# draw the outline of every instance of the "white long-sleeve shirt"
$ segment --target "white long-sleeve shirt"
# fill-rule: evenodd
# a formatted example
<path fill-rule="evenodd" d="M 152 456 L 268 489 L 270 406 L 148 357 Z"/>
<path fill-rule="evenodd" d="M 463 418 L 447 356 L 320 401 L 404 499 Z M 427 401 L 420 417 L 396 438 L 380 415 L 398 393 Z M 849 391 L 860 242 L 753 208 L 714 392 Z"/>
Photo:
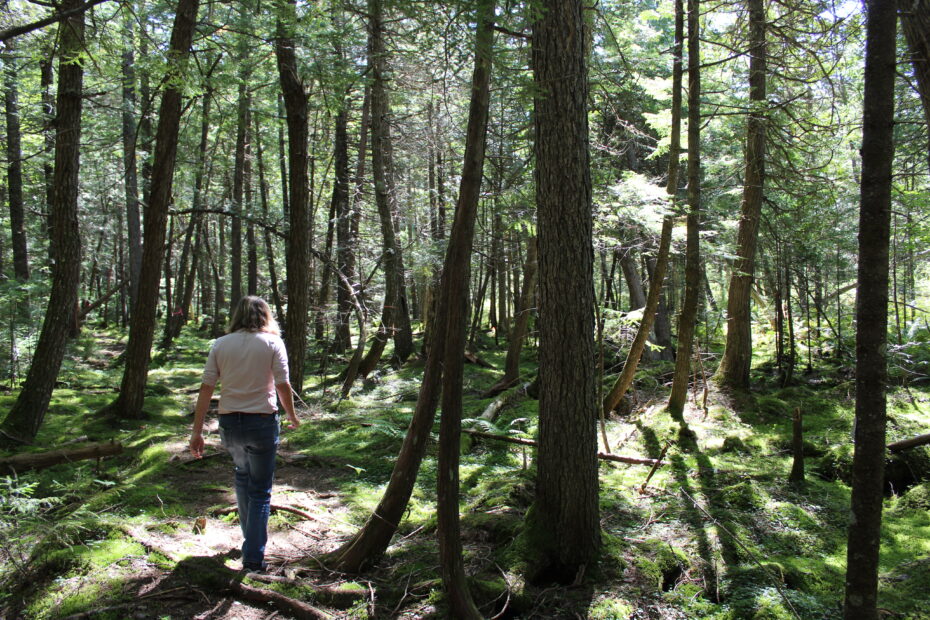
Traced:
<path fill-rule="evenodd" d="M 279 336 L 263 332 L 250 332 L 245 329 L 221 337 L 215 341 L 209 354 L 202 378 L 202 383 L 213 386 L 219 382 L 221 386 L 219 405 L 219 414 L 235 412 L 250 413 L 274 413 L 277 409 L 275 385 L 289 382 L 288 360 L 285 345 Z"/>

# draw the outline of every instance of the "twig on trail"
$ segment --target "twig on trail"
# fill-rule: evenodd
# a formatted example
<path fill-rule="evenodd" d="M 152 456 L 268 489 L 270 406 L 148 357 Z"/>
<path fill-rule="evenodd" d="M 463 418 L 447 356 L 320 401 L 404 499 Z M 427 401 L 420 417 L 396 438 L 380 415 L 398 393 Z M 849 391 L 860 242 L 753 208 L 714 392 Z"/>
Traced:
<path fill-rule="evenodd" d="M 323 521 L 321 519 L 305 511 L 289 506 L 272 504 L 269 508 L 273 511 L 277 511 L 288 512 L 312 521 L 321 522 Z M 231 514 L 238 511 L 238 506 L 229 506 L 229 507 L 218 509 L 212 511 L 215 516 Z"/>
<path fill-rule="evenodd" d="M 661 463 L 665 456 L 669 447 L 670 447 L 672 443 L 671 441 L 667 441 L 665 445 L 661 451 L 659 456 L 655 463 L 650 470 L 645 480 L 640 488 L 640 493 L 643 493 L 648 485 L 649 482 Z"/>
<path fill-rule="evenodd" d="M 779 594 L 792 613 L 798 620 L 802 620 L 802 618 L 791 602 L 782 588 L 778 578 L 758 559 L 755 553 L 751 550 L 734 534 L 714 517 L 702 506 L 684 490 L 679 489 L 682 495 L 688 499 L 691 503 L 713 523 L 731 538 L 753 561 L 757 565 L 770 577 Z"/>
<path fill-rule="evenodd" d="M 490 620 L 496 620 L 504 615 L 509 606 L 511 595 L 511 590 L 510 585 L 503 570 L 501 569 L 499 565 L 495 564 L 495 566 L 501 574 L 507 587 L 506 590 L 506 599 L 504 604 L 500 612 L 490 618 Z M 494 602 L 500 598 L 499 596 Z"/>

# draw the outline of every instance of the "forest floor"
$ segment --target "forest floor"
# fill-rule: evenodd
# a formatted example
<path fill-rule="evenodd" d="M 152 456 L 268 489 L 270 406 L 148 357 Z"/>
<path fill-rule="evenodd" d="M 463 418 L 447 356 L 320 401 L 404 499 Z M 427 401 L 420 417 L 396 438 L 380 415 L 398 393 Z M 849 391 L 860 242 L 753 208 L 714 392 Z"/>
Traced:
<path fill-rule="evenodd" d="M 388 618 L 446 617 L 435 540 L 435 450 L 424 461 L 407 515 L 385 557 L 360 576 L 327 572 L 320 559 L 360 528 L 381 496 L 415 403 L 422 365 L 383 370 L 358 385 L 350 398 L 340 401 L 332 375 L 307 376 L 301 428 L 283 433 L 276 474 L 268 551 L 269 575 L 249 576 L 240 571 L 231 466 L 219 444 L 215 417 L 207 424 L 207 455 L 194 461 L 187 452 L 191 412 L 208 341 L 189 331 L 153 360 L 145 419 L 113 422 L 94 414 L 116 394 L 122 343 L 109 331 L 97 330 L 74 341 L 35 452 L 79 439 L 120 441 L 126 450 L 116 457 L 63 465 L 0 480 L 0 618 L 150 618 L 247 619 L 299 617 Z M 789 387 L 778 387 L 762 366 L 754 377 L 760 388 L 737 398 L 697 390 L 682 420 L 672 420 L 662 408 L 668 367 L 654 363 L 643 368 L 628 414 L 608 420 L 606 429 L 613 454 L 655 458 L 670 444 L 662 465 L 643 490 L 649 467 L 602 461 L 600 470 L 603 553 L 601 563 L 575 584 L 532 583 L 527 577 L 532 547 L 521 535 L 522 520 L 533 499 L 533 449 L 496 441 L 464 439 L 461 471 L 463 543 L 472 592 L 483 614 L 498 618 L 839 618 L 844 573 L 852 419 L 851 380 L 841 364 L 802 375 Z M 883 530 L 880 604 L 888 618 L 930 619 L 930 453 L 921 447 L 889 461 L 889 489 Z M 479 394 L 497 380 L 497 370 L 470 365 L 466 374 L 466 425 L 498 435 L 535 436 L 537 402 L 516 393 L 494 422 L 476 420 L 490 402 Z M 889 401 L 889 441 L 927 432 L 930 390 L 895 390 Z M 807 476 L 804 485 L 789 485 L 792 412 L 804 413 Z M 479 354 L 499 368 L 504 355 L 489 340 Z M 256 601 L 278 593 L 277 604 Z M 0 395 L 0 409 L 13 400 Z M 307 608 L 286 608 L 288 600 Z"/>

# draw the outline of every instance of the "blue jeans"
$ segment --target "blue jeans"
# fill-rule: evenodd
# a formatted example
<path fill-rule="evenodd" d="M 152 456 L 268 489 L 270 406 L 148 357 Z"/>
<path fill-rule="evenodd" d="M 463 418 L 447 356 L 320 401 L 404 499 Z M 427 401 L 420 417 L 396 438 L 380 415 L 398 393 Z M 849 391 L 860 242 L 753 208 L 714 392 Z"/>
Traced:
<path fill-rule="evenodd" d="M 271 491 L 274 476 L 276 451 L 279 440 L 279 427 L 277 417 L 273 415 L 232 413 L 219 415 L 220 434 L 223 444 L 231 456 L 235 465 L 235 486 L 240 524 L 243 536 L 242 553 L 243 567 L 260 569 L 263 565 L 264 552 L 267 540 L 267 524 L 270 511 Z"/>

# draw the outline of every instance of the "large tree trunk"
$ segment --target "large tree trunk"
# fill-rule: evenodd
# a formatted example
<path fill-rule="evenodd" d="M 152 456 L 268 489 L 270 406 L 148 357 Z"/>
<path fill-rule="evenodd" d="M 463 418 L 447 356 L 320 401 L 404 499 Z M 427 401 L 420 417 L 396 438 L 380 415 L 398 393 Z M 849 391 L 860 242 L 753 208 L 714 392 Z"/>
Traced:
<path fill-rule="evenodd" d="M 902 27 L 910 54 L 925 117 L 928 127 L 928 138 L 930 138 L 930 0 L 899 0 L 899 7 L 901 14 Z M 930 164 L 930 144 L 928 144 L 928 164 Z"/>
<path fill-rule="evenodd" d="M 28 280 L 30 275 L 28 259 L 27 242 L 24 226 L 24 211 L 20 116 L 18 101 L 18 75 L 13 40 L 7 40 L 4 58 L 4 76 L 7 166 L 7 194 L 9 203 L 10 223 L 12 242 L 14 276 L 21 281 Z"/>
<path fill-rule="evenodd" d="M 440 311 L 436 322 L 443 345 L 442 411 L 440 429 L 437 484 L 439 553 L 443 580 L 453 616 L 460 619 L 482 618 L 474 604 L 467 586 L 463 561 L 459 517 L 459 470 L 464 356 L 468 313 L 468 289 L 471 254 L 481 186 L 488 125 L 495 0 L 479 0 L 477 8 L 476 50 L 464 161 L 455 220 L 442 277 Z M 439 354 L 434 343 L 432 354 Z"/>
<path fill-rule="evenodd" d="M 183 78 L 197 16 L 198 0 L 180 0 L 172 31 L 166 81 L 167 86 L 161 98 L 152 172 L 150 199 L 145 215 L 143 253 L 137 302 L 133 310 L 125 358 L 126 362 L 118 398 L 104 409 L 104 413 L 120 418 L 138 418 L 143 416 L 142 410 L 155 326 L 155 317 L 158 304 L 162 262 L 165 249 L 166 227 L 176 161 L 181 105 Z"/>
<path fill-rule="evenodd" d="M 720 384 L 737 389 L 749 389 L 752 349 L 750 304 L 753 281 L 756 245 L 763 198 L 763 188 L 765 177 L 766 113 L 766 16 L 764 0 L 748 0 L 749 10 L 750 54 L 749 84 L 750 88 L 750 114 L 748 119 L 743 194 L 737 241 L 737 255 L 730 280 L 727 305 L 727 337 L 723 356 L 715 377 Z"/>
<path fill-rule="evenodd" d="M 862 156 L 861 198 L 859 226 L 858 290 L 856 309 L 856 407 L 855 448 L 852 470 L 851 518 L 848 533 L 847 564 L 844 615 L 847 620 L 877 620 L 878 569 L 881 531 L 885 453 L 887 365 L 885 355 L 887 340 L 889 247 L 893 155 L 894 89 L 896 53 L 896 14 L 893 3 L 886 0 L 869 0 L 866 4 L 866 46 Z"/>
<path fill-rule="evenodd" d="M 687 395 L 693 339 L 697 315 L 701 274 L 699 239 L 701 190 L 700 137 L 700 113 L 699 0 L 688 0 L 688 72 L 689 78 L 688 101 L 688 204 L 685 277 L 685 293 L 679 317 L 676 363 L 672 387 L 667 409 L 675 417 L 682 417 Z"/>
<path fill-rule="evenodd" d="M 122 76 L 122 102 L 121 121 L 124 174 L 124 186 L 128 249 L 129 308 L 131 312 L 137 298 L 138 285 L 142 259 L 142 247 L 138 184 L 136 144 L 137 134 L 135 115 L 136 103 L 134 61 L 133 18 L 128 10 L 124 16 L 123 35 L 123 49 L 121 66 Z"/>
<path fill-rule="evenodd" d="M 595 562 L 600 548 L 596 422 L 598 411 L 594 346 L 594 302 L 591 186 L 586 98 L 588 92 L 583 7 L 581 0 L 547 0 L 533 28 L 532 51 L 534 78 L 538 95 L 535 100 L 536 150 L 536 189 L 539 255 L 539 438 L 536 500 L 527 527 L 535 530 L 541 561 L 536 569 L 561 582 L 571 583 L 582 568 Z"/>
<path fill-rule="evenodd" d="M 308 261 L 310 252 L 309 227 L 309 188 L 307 172 L 308 156 L 308 100 L 298 72 L 293 35 L 290 30 L 296 22 L 295 9 L 296 0 L 279 0 L 278 5 L 281 14 L 278 19 L 275 45 L 279 74 L 287 118 L 289 179 L 289 230 L 286 249 L 286 270 L 288 299 L 285 326 L 285 338 L 289 354 L 290 378 L 294 391 L 302 392 L 309 295 Z"/>
<path fill-rule="evenodd" d="M 83 69 L 80 60 L 84 47 L 84 26 L 83 13 L 79 13 L 61 22 L 59 34 L 59 74 L 55 147 L 54 187 L 51 209 L 53 244 L 56 249 L 56 259 L 51 266 L 52 284 L 47 309 L 28 375 L 19 396 L 0 427 L 0 431 L 7 437 L 20 442 L 32 442 L 44 419 L 63 357 L 77 299 L 80 273 L 81 245 L 78 218 L 78 205 Z M 81 0 L 67 0 L 61 6 L 62 10 L 73 9 L 81 4 Z"/>

